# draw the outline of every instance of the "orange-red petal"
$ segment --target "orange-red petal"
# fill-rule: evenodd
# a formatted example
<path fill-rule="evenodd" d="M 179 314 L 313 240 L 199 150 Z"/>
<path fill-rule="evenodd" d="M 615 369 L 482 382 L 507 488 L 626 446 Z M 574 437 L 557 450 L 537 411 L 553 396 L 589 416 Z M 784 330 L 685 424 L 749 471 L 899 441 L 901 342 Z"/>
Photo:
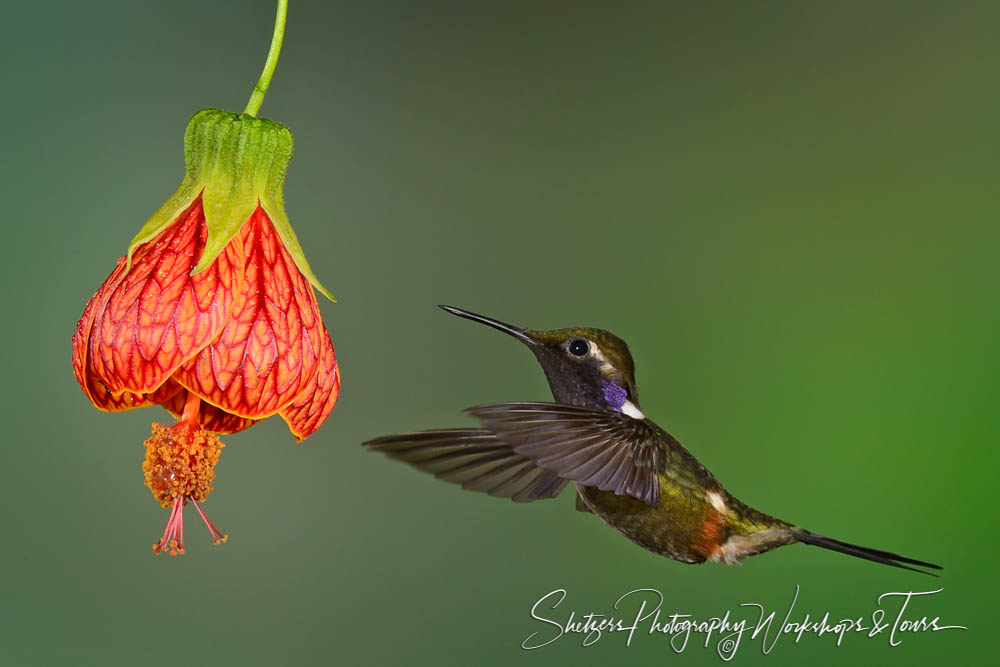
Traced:
<path fill-rule="evenodd" d="M 260 419 L 275 413 L 292 403 L 316 378 L 324 345 L 330 345 L 310 283 L 302 276 L 263 209 L 258 207 L 242 228 L 240 236 L 246 259 L 242 289 L 221 334 L 176 373 L 175 378 L 188 389 L 224 411 L 250 419 Z"/>
<path fill-rule="evenodd" d="M 317 430 L 331 412 L 339 396 L 340 382 L 340 373 L 335 354 L 328 332 L 323 326 L 322 338 L 323 344 L 319 369 L 310 385 L 305 388 L 292 404 L 283 409 L 280 414 L 284 418 L 297 441 L 301 441 Z"/>
<path fill-rule="evenodd" d="M 107 411 L 123 411 L 157 404 L 169 400 L 183 389 L 175 383 L 165 383 L 151 393 L 145 394 L 126 391 L 116 395 L 112 393 L 108 387 L 96 379 L 88 352 L 95 312 L 103 308 L 114 286 L 120 282 L 124 271 L 125 259 L 120 257 L 115 268 L 94 296 L 87 304 L 73 337 L 73 359 L 74 373 L 83 390 L 97 408 Z"/>
<path fill-rule="evenodd" d="M 119 258 L 115 268 L 87 303 L 73 335 L 73 344 L 72 359 L 75 377 L 85 393 L 97 407 L 104 409 L 95 398 L 107 393 L 107 388 L 96 385 L 88 357 L 89 341 L 93 325 L 95 311 L 103 308 L 110 290 L 110 286 L 120 281 L 125 263 L 125 258 Z"/>
<path fill-rule="evenodd" d="M 95 305 L 88 355 L 94 378 L 114 394 L 129 392 L 140 394 L 149 393 L 162 385 L 181 364 L 191 358 L 218 336 L 230 315 L 237 294 L 241 291 L 244 260 L 242 242 L 238 235 L 207 269 L 195 275 L 190 275 L 204 248 L 207 231 L 201 200 L 200 196 L 174 222 L 152 240 L 136 249 L 129 272 L 121 276 L 121 264 L 94 298 Z"/>

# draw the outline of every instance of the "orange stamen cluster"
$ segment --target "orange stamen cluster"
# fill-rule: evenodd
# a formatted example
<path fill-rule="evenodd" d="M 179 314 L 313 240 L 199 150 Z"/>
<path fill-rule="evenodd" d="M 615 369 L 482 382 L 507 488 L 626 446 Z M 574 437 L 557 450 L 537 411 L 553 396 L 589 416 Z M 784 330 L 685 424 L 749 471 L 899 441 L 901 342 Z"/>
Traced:
<path fill-rule="evenodd" d="M 169 428 L 159 424 L 153 424 L 151 437 L 145 441 L 146 457 L 142 467 L 147 485 L 156 499 L 164 507 L 171 507 L 171 513 L 162 538 L 152 546 L 157 555 L 167 549 L 171 555 L 184 554 L 183 529 L 183 507 L 188 501 L 192 502 L 208 528 L 215 544 L 227 541 L 227 536 L 222 534 L 207 517 L 197 502 L 204 500 L 211 491 L 215 475 L 214 468 L 224 445 L 216 435 L 183 421 Z"/>
<path fill-rule="evenodd" d="M 163 507 L 169 507 L 177 497 L 192 497 L 203 502 L 211 490 L 215 475 L 214 469 L 224 444 L 213 434 L 182 422 L 172 427 L 166 427 L 160 424 L 152 424 L 152 436 L 144 442 L 146 453 L 143 469 L 146 485 Z"/>

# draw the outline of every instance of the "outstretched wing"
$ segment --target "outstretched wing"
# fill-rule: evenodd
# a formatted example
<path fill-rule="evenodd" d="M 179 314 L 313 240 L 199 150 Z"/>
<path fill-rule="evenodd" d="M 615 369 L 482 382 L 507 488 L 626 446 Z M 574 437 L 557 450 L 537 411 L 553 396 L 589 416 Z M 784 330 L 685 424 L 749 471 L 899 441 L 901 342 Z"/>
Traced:
<path fill-rule="evenodd" d="M 481 420 L 488 431 L 493 433 L 519 455 L 532 461 L 540 467 L 583 485 L 634 497 L 652 506 L 659 504 L 659 474 L 665 471 L 669 436 L 647 422 L 619 413 L 558 404 L 526 402 L 491 404 L 471 408 L 465 411 Z"/>
<path fill-rule="evenodd" d="M 531 459 L 516 452 L 505 442 L 486 429 L 443 429 L 380 437 L 364 443 L 367 447 L 381 452 L 391 458 L 408 463 L 443 480 L 458 484 L 467 489 L 524 502 L 557 496 L 568 481 L 554 472 L 538 466 Z"/>

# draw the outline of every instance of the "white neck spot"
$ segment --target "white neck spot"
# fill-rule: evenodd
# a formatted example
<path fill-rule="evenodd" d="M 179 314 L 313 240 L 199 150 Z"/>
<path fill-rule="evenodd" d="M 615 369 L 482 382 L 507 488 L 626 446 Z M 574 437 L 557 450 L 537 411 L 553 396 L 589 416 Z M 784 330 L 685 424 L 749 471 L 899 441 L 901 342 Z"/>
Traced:
<path fill-rule="evenodd" d="M 645 419 L 645 416 L 639 408 L 629 400 L 625 400 L 621 407 L 621 412 L 626 415 L 635 419 L 640 420 Z"/>

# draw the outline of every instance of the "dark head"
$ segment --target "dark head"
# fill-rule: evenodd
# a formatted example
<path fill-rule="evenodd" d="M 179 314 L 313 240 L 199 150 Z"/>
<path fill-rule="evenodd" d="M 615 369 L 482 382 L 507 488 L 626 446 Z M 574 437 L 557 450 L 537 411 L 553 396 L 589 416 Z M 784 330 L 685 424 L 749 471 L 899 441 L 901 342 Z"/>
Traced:
<path fill-rule="evenodd" d="M 440 306 L 448 312 L 487 325 L 504 332 L 526 344 L 535 355 L 544 370 L 554 397 L 557 402 L 584 407 L 615 410 L 640 418 L 634 370 L 634 363 L 626 342 L 609 332 L 592 328 L 573 328 L 544 331 L 524 329 L 467 311 L 449 306 Z"/>

